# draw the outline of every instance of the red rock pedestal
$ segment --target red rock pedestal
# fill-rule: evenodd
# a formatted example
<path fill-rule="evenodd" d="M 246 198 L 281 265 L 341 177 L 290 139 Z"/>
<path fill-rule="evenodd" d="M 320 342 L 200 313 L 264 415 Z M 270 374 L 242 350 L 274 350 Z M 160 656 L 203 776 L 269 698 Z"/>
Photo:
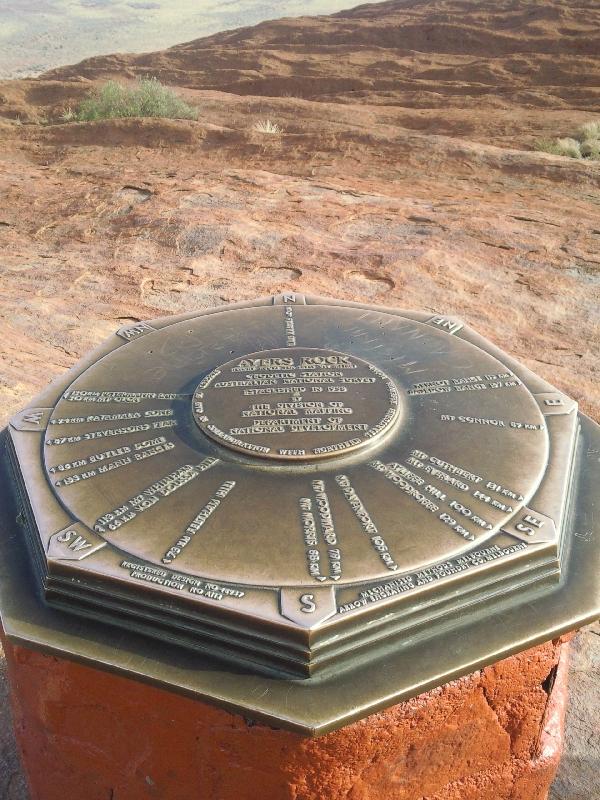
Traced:
<path fill-rule="evenodd" d="M 262 725 L 186 697 L 5 642 L 17 735 L 34 800 L 329 800 L 544 800 L 560 757 L 566 686 L 566 644 L 560 640 L 544 644 L 314 740 Z"/>

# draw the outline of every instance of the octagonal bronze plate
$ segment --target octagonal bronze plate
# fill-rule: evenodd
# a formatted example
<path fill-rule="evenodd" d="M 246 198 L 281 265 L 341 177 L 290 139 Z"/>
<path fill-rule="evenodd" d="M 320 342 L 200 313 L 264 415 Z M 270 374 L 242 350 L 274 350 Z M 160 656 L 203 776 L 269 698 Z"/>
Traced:
<path fill-rule="evenodd" d="M 542 607 L 563 585 L 572 548 L 573 498 L 580 480 L 581 430 L 576 404 L 454 319 L 290 295 L 126 327 L 11 422 L 7 441 L 12 480 L 43 612 L 54 614 L 68 628 L 79 617 L 125 629 L 146 649 L 156 640 L 171 644 L 178 658 L 217 659 L 219 673 L 257 675 L 307 690 L 390 668 L 390 659 L 428 647 L 440 654 L 439 675 L 457 674 L 489 659 L 497 616 L 532 600 Z M 374 709 L 376 702 L 356 699 L 351 709 L 340 693 L 334 714 L 325 711 L 319 724 L 296 720 L 290 726 L 318 732 Z M 439 648 L 471 619 L 487 627 L 460 651 L 471 654 L 463 663 Z M 515 651 L 545 636 L 532 624 L 524 637 L 518 627 L 504 632 L 505 651 Z M 272 720 L 285 718 L 243 703 L 198 690 L 194 693 Z M 579 599 L 581 622 L 597 614 L 597 592 Z M 4 605 L 6 632 L 19 640 L 28 640 Z M 431 665 L 417 681 L 411 670 L 413 691 L 432 684 Z M 385 696 L 397 697 L 410 691 L 403 681 Z M 86 658 L 108 665 L 93 646 Z M 140 676 L 156 681 L 151 667 Z M 372 695 L 372 677 L 361 690 Z"/>

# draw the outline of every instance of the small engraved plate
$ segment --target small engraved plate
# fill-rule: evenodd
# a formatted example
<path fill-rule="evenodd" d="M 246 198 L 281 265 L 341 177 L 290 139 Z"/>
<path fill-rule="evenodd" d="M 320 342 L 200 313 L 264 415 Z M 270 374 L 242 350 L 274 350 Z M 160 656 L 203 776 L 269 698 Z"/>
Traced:
<path fill-rule="evenodd" d="M 116 331 L 116 334 L 127 341 L 130 341 L 152 332 L 156 329 L 144 322 L 140 322 L 131 325 L 127 325 L 120 328 Z"/>
<path fill-rule="evenodd" d="M 428 324 L 434 325 L 449 334 L 454 334 L 461 330 L 464 327 L 462 322 L 456 318 L 437 315 L 428 320 Z"/>
<path fill-rule="evenodd" d="M 517 515 L 512 518 L 509 523 L 505 524 L 501 530 L 523 541 L 534 544 L 552 542 L 556 540 L 557 535 L 555 523 L 552 519 L 536 511 L 526 507 L 522 507 Z"/>
<path fill-rule="evenodd" d="M 273 297 L 273 305 L 302 305 L 306 304 L 306 299 L 304 295 L 293 292 L 279 294 Z"/>
<path fill-rule="evenodd" d="M 82 560 L 107 545 L 100 537 L 81 523 L 74 524 L 52 535 L 49 540 L 47 552 L 48 557 L 59 560 Z"/>
<path fill-rule="evenodd" d="M 290 589 L 283 589 L 280 593 L 281 612 L 282 616 L 305 628 L 314 627 L 336 614 L 336 601 L 333 587 L 297 587 Z"/>
<path fill-rule="evenodd" d="M 40 432 L 44 430 L 48 423 L 49 418 L 53 409 L 43 408 L 29 408 L 17 414 L 10 420 L 10 424 L 15 430 L 22 431 Z"/>
<path fill-rule="evenodd" d="M 539 393 L 534 395 L 542 411 L 545 416 L 568 414 L 577 409 L 577 402 L 562 393 L 556 392 L 549 392 L 545 393 Z"/>

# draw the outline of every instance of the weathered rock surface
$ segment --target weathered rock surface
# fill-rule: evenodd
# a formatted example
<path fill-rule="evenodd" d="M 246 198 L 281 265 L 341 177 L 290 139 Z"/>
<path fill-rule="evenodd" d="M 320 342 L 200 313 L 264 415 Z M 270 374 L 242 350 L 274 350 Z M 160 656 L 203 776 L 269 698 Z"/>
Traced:
<path fill-rule="evenodd" d="M 600 729 L 598 723 L 599 688 L 598 681 L 600 674 L 600 625 L 597 624 L 581 631 L 571 644 L 569 676 L 569 699 L 567 710 L 564 754 L 549 796 L 549 800 L 590 800 L 600 794 Z"/>
<path fill-rule="evenodd" d="M 600 233 L 597 203 L 598 167 L 542 155 L 479 146 L 443 137 L 375 130 L 368 133 L 350 124 L 340 133 L 314 119 L 305 133 L 260 138 L 242 130 L 215 130 L 203 124 L 147 121 L 9 129 L 0 166 L 2 255 L 0 327 L 4 352 L 0 391 L 6 415 L 123 322 L 246 298 L 287 288 L 454 313 L 579 400 L 585 410 L 599 416 L 598 373 Z M 222 114 L 227 97 L 204 96 L 204 116 Z M 240 125 L 250 103 L 234 99 L 229 109 Z M 287 106 L 290 116 L 300 109 L 297 101 L 269 101 Z M 283 109 L 276 116 L 285 125 Z M 189 142 L 172 144 L 177 136 Z"/>
<path fill-rule="evenodd" d="M 20 761 L 15 744 L 9 701 L 9 690 L 6 673 L 6 664 L 4 658 L 4 653 L 0 645 L 0 799 L 5 800 L 28 800 L 28 792 Z"/>
<path fill-rule="evenodd" d="M 399 2 L 361 8 L 325 19 L 275 22 L 182 45 L 155 55 L 100 57 L 35 80 L 0 82 L 0 413 L 4 419 L 123 322 L 178 312 L 289 289 L 455 314 L 579 401 L 584 411 L 600 420 L 600 231 L 598 163 L 574 161 L 527 150 L 539 135 L 564 135 L 600 113 L 600 9 L 596 2 L 468 2 L 433 0 L 408 6 Z M 199 121 L 133 120 L 61 125 L 58 118 L 100 79 L 150 73 L 171 84 L 200 109 Z M 599 794 L 593 727 L 592 667 L 575 670 L 569 744 L 554 800 L 578 800 Z M 281 126 L 281 135 L 260 134 L 251 126 L 267 118 Z M 585 664 L 595 638 L 590 632 L 581 638 L 580 664 Z"/>

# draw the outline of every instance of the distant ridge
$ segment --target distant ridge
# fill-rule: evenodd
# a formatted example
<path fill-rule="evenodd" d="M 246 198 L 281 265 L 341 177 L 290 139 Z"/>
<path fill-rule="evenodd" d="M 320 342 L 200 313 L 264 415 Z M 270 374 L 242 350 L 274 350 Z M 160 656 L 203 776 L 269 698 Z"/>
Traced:
<path fill-rule="evenodd" d="M 167 83 L 189 88 L 269 96 L 294 96 L 338 102 L 364 102 L 417 108 L 489 101 L 529 106 L 574 107 L 600 111 L 600 4 L 594 0 L 520 0 L 469 0 L 393 0 L 378 4 L 369 4 L 328 16 L 278 20 L 222 33 L 148 54 L 100 56 L 48 72 L 42 77 L 54 79 L 124 77 L 152 74 Z"/>

